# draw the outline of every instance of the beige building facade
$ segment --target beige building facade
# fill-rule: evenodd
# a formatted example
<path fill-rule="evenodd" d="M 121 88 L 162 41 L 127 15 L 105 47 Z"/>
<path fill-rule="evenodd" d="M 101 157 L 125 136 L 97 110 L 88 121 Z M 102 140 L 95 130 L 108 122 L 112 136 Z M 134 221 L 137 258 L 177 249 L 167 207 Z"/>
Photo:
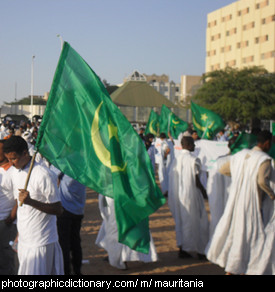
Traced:
<path fill-rule="evenodd" d="M 206 66 L 205 71 L 210 72 L 216 70 L 223 69 L 227 67 L 241 68 L 253 66 L 262 66 L 270 72 L 275 72 L 275 0 L 239 0 L 231 4 L 208 14 L 207 20 L 206 43 Z"/>
<path fill-rule="evenodd" d="M 181 88 L 180 93 L 181 91 L 181 101 L 183 104 L 187 104 L 189 103 L 189 99 L 193 96 L 202 84 L 201 80 L 202 78 L 202 76 L 194 75 L 181 75 L 181 83 L 180 81 Z"/>

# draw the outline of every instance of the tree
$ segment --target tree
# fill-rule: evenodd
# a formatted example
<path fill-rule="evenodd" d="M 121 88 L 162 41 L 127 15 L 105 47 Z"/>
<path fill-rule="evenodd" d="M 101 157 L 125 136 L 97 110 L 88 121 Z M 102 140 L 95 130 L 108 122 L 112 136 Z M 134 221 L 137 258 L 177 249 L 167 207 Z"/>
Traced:
<path fill-rule="evenodd" d="M 223 117 L 224 121 L 237 121 L 243 125 L 254 122 L 261 119 L 274 119 L 275 113 L 275 73 L 270 73 L 261 67 L 254 66 L 252 67 L 241 69 L 228 68 L 207 73 L 203 77 L 204 84 L 197 92 L 194 98 L 200 105 L 212 110 Z"/>
<path fill-rule="evenodd" d="M 27 97 L 25 97 L 19 100 L 13 101 L 15 102 L 11 102 L 7 103 L 6 101 L 6 104 L 15 105 L 30 105 L 31 103 L 31 96 Z M 42 98 L 38 96 L 33 96 L 33 104 L 36 105 L 46 105 L 47 101 Z"/>

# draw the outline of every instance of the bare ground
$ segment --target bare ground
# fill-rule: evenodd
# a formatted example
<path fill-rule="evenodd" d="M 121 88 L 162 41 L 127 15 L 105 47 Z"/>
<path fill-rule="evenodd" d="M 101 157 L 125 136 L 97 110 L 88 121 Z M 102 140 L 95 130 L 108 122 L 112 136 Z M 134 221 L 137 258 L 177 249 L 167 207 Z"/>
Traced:
<path fill-rule="evenodd" d="M 98 232 L 102 222 L 98 206 L 98 194 L 87 188 L 87 197 L 85 209 L 85 213 L 82 226 L 81 233 L 83 253 L 83 261 L 82 273 L 85 275 L 224 275 L 224 270 L 217 266 L 205 260 L 201 260 L 193 258 L 182 259 L 178 257 L 178 249 L 176 245 L 175 230 L 175 224 L 167 203 L 150 216 L 150 230 L 152 234 L 159 258 L 158 262 L 151 263 L 135 262 L 128 262 L 128 270 L 120 270 L 110 266 L 106 260 L 107 254 L 104 249 L 99 248 L 95 243 Z M 206 201 L 206 208 L 208 208 Z"/>

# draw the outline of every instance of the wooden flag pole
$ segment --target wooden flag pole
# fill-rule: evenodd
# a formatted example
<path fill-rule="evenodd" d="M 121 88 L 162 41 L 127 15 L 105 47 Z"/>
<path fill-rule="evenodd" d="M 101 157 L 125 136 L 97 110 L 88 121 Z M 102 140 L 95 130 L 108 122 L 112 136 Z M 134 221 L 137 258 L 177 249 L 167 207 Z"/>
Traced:
<path fill-rule="evenodd" d="M 31 174 L 33 167 L 35 159 L 37 153 L 36 151 L 32 157 L 31 163 L 30 166 L 27 177 L 25 183 L 24 190 L 27 190 L 27 188 Z M 20 202 L 19 206 L 22 206 L 23 204 L 23 202 Z"/>

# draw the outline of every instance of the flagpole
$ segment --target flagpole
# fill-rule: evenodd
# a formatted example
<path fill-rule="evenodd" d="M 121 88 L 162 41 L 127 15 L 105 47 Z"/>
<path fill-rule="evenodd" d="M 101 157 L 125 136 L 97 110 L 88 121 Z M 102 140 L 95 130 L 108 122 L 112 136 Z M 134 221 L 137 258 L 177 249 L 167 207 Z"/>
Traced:
<path fill-rule="evenodd" d="M 207 124 L 205 128 L 205 132 L 204 130 L 202 137 L 201 138 L 202 140 L 208 128 L 209 122 L 207 122 Z"/>
<path fill-rule="evenodd" d="M 29 170 L 27 176 L 25 183 L 24 190 L 27 190 L 28 185 L 31 174 L 33 167 L 35 159 L 37 152 L 38 151 L 35 151 L 33 156 L 32 157 L 32 158 Z M 23 204 L 23 202 L 20 202 L 19 206 L 22 206 Z"/>
<path fill-rule="evenodd" d="M 168 127 L 167 131 L 168 129 L 167 133 L 171 132 L 170 131 L 170 122 L 172 114 L 173 113 L 169 113 L 168 126 Z"/>

